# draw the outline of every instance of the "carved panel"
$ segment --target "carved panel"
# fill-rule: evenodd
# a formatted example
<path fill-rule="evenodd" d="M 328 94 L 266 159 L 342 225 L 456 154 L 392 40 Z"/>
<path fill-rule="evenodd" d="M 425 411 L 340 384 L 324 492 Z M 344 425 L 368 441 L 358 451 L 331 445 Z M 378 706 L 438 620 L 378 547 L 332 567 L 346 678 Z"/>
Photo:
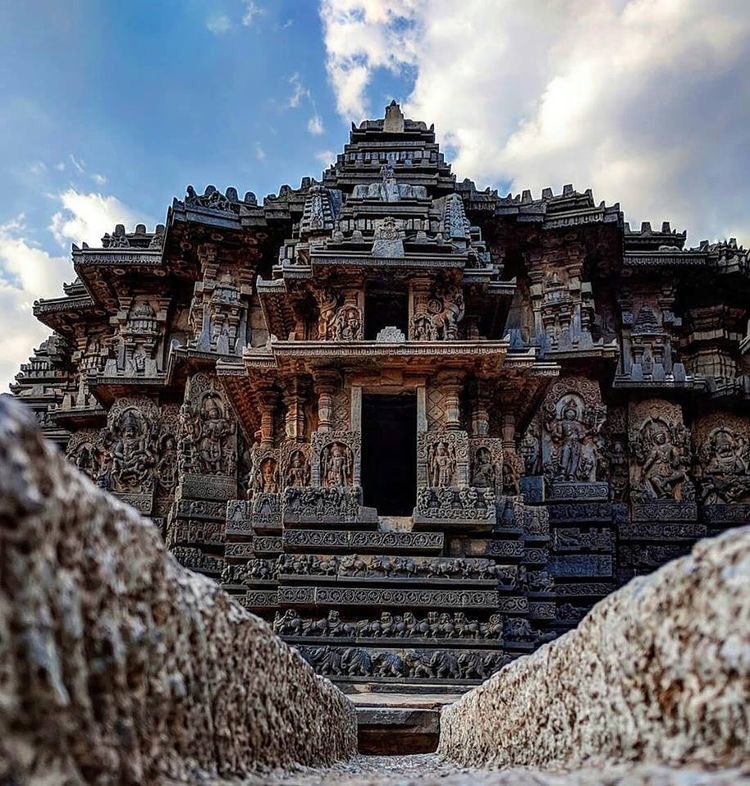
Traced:
<path fill-rule="evenodd" d="M 546 396 L 543 405 L 542 465 L 545 476 L 550 480 L 594 482 L 597 478 L 597 470 L 601 460 L 603 441 L 599 435 L 606 418 L 606 407 L 602 404 L 598 383 L 582 377 L 568 377 L 553 383 Z"/>
<path fill-rule="evenodd" d="M 502 440 L 489 437 L 471 437 L 470 442 L 470 485 L 478 489 L 491 489 L 498 495 L 503 494 L 503 457 Z"/>
<path fill-rule="evenodd" d="M 323 432 L 317 431 L 312 434 L 310 459 L 311 463 L 311 485 L 333 488 L 358 486 L 360 482 L 361 450 L 361 436 L 360 432 L 344 431 Z"/>
<path fill-rule="evenodd" d="M 726 412 L 718 412 L 701 417 L 693 426 L 693 440 L 695 447 L 696 472 L 702 499 L 708 505 L 750 502 L 750 420 Z"/>
<path fill-rule="evenodd" d="M 182 474 L 218 476 L 222 475 L 235 481 L 237 458 L 237 429 L 222 392 L 217 386 L 215 378 L 199 373 L 188 379 L 185 400 L 180 410 L 179 461 Z"/>
<path fill-rule="evenodd" d="M 677 405 L 660 399 L 652 399 L 631 404 L 629 415 L 629 438 L 632 455 L 630 469 L 631 502 L 649 505 L 655 501 L 682 502 L 692 502 L 695 498 L 694 486 L 688 475 L 691 459 L 690 434 L 683 424 L 681 408 Z"/>

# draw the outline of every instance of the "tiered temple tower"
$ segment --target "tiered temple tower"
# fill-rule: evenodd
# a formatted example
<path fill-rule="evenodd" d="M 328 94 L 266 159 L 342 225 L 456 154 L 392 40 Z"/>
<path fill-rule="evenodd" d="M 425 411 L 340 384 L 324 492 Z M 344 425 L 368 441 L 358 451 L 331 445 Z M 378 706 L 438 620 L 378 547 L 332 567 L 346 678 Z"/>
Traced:
<path fill-rule="evenodd" d="M 427 124 L 406 119 L 394 102 L 382 118 L 352 127 L 350 142 L 320 182 L 308 178 L 263 200 L 210 188 L 175 201 L 155 233 L 118 227 L 97 248 L 72 249 L 77 278 L 60 299 L 39 302 L 34 313 L 55 332 L 18 376 L 14 392 L 33 407 L 47 433 L 92 480 L 154 518 L 179 561 L 218 579 L 243 605 L 266 618 L 323 674 L 351 683 L 471 684 L 576 623 L 591 604 L 626 580 L 686 550 L 696 538 L 750 519 L 750 384 L 747 330 L 750 278 L 747 253 L 733 242 L 685 249 L 685 236 L 670 229 L 631 231 L 617 206 L 596 205 L 590 192 L 510 196 L 456 182 Z"/>

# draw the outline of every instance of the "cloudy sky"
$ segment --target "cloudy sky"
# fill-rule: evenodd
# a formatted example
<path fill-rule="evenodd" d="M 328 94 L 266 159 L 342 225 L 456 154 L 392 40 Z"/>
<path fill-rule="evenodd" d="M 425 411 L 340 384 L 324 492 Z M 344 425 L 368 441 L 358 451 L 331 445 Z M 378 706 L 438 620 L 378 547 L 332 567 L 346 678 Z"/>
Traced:
<path fill-rule="evenodd" d="M 407 115 L 433 123 L 458 176 L 514 193 L 571 183 L 610 203 L 619 201 L 631 222 L 668 220 L 689 232 L 688 243 L 731 237 L 750 245 L 750 2 L 744 0 L 241 0 L 0 0 L 0 265 L 0 389 L 47 333 L 30 315 L 34 299 L 58 295 L 63 281 L 71 280 L 70 242 L 95 242 L 116 223 L 162 222 L 172 197 L 183 195 L 186 184 L 255 191 L 259 197 L 320 171 L 345 143 L 350 121 L 379 116 L 392 97 L 404 103 Z"/>

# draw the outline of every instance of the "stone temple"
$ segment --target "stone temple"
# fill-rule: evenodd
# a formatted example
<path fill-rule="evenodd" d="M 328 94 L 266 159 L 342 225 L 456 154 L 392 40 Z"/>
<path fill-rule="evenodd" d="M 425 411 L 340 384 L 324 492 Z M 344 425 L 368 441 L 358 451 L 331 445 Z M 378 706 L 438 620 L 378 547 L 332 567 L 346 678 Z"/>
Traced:
<path fill-rule="evenodd" d="M 76 278 L 59 298 L 35 303 L 35 316 L 53 332 L 19 373 L 12 392 L 33 409 L 44 431 L 90 479 L 156 522 L 178 561 L 219 581 L 243 606 L 263 617 L 321 673 L 355 690 L 358 684 L 413 685 L 443 689 L 475 684 L 518 656 L 574 626 L 594 603 L 626 581 L 688 551 L 695 540 L 750 520 L 750 259 L 735 241 L 686 248 L 686 235 L 665 225 L 630 229 L 618 205 L 596 204 L 590 191 L 498 196 L 450 173 L 430 125 L 407 119 L 394 102 L 381 118 L 352 126 L 349 144 L 323 176 L 257 201 L 253 193 L 188 188 L 154 232 L 117 226 L 98 248 L 72 247 Z"/>

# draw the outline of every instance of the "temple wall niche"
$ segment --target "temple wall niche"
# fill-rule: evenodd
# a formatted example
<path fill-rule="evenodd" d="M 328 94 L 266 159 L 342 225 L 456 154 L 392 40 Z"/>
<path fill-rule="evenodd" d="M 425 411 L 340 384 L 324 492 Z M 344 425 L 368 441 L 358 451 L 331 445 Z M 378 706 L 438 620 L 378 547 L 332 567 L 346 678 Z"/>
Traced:
<path fill-rule="evenodd" d="M 692 436 L 695 460 L 695 474 L 701 501 L 707 505 L 721 504 L 750 503 L 750 420 L 728 412 L 714 412 L 700 417 L 692 426 Z"/>
<path fill-rule="evenodd" d="M 159 406 L 153 400 L 140 397 L 120 398 L 110 409 L 107 416 L 107 426 L 99 430 L 82 430 L 73 435 L 68 444 L 66 454 L 73 463 L 101 488 L 111 492 L 130 504 L 142 513 L 160 518 L 166 515 L 173 498 L 178 478 L 177 446 L 178 412 L 176 405 Z"/>
<path fill-rule="evenodd" d="M 601 433 L 606 417 L 606 407 L 602 404 L 599 384 L 584 377 L 567 377 L 552 384 L 544 400 L 541 415 L 541 468 L 549 482 L 594 482 L 602 477 L 603 471 L 603 440 Z M 529 459 L 533 455 L 530 450 Z"/>

